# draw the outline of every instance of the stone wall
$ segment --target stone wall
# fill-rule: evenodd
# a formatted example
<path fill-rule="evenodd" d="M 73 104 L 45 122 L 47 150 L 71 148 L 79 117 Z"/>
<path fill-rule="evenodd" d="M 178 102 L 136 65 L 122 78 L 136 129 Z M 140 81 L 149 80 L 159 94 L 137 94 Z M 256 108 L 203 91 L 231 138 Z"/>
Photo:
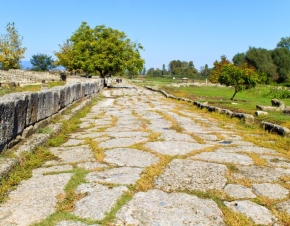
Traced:
<path fill-rule="evenodd" d="M 43 72 L 29 71 L 14 69 L 7 70 L 9 71 L 0 70 L 0 83 L 3 84 L 7 84 L 14 83 L 17 85 L 31 84 L 40 83 L 44 80 L 47 81 L 59 81 L 60 77 L 58 73 L 54 74 L 49 72 Z"/>
<path fill-rule="evenodd" d="M 64 108 L 75 101 L 98 92 L 104 87 L 104 79 L 95 79 L 90 81 L 85 82 L 73 83 L 63 86 L 56 87 L 38 92 L 25 92 L 9 94 L 1 97 L 0 100 L 0 153 L 11 145 L 8 144 L 23 133 L 24 129 L 33 125 L 57 113 Z"/>

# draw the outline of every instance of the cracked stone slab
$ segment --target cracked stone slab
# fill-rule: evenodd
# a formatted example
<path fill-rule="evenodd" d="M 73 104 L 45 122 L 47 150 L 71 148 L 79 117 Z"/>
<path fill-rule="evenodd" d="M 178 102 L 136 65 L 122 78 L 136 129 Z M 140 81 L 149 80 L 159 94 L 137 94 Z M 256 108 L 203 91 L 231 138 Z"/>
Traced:
<path fill-rule="evenodd" d="M 253 194 L 251 189 L 243 186 L 242 185 L 234 184 L 228 184 L 224 189 L 227 194 L 233 198 L 237 199 L 250 198 L 255 198 L 256 196 L 257 195 Z"/>
<path fill-rule="evenodd" d="M 212 162 L 225 163 L 232 163 L 242 165 L 252 165 L 254 164 L 252 158 L 251 158 L 247 155 L 240 154 L 234 153 L 213 152 L 212 152 L 204 152 L 190 157 L 190 159 L 194 159 L 208 161 Z"/>
<path fill-rule="evenodd" d="M 84 144 L 84 141 L 82 140 L 74 139 L 70 139 L 68 140 L 64 143 L 60 146 L 63 146 L 65 147 L 70 146 L 76 146 Z"/>
<path fill-rule="evenodd" d="M 263 183 L 261 184 L 253 184 L 252 186 L 255 193 L 260 196 L 264 196 L 269 198 L 272 199 L 282 199 L 287 197 L 289 193 L 289 191 L 285 188 L 278 184 Z"/>
<path fill-rule="evenodd" d="M 65 221 L 61 221 L 55 226 L 100 226 L 97 224 L 95 224 L 91 225 L 93 224 L 88 225 L 83 223 L 74 221 L 64 220 Z"/>
<path fill-rule="evenodd" d="M 179 141 L 192 142 L 196 142 L 192 137 L 186 134 L 178 133 L 172 130 L 164 130 L 160 136 L 160 138 L 166 141 Z"/>
<path fill-rule="evenodd" d="M 267 164 L 274 167 L 289 168 L 290 168 L 290 160 L 282 157 L 280 156 L 275 156 L 271 155 L 267 156 L 265 155 L 261 157 L 265 159 L 266 159 L 267 163 L 269 163 Z"/>
<path fill-rule="evenodd" d="M 128 147 L 134 144 L 144 142 L 148 140 L 148 138 L 140 137 L 131 137 L 129 138 L 121 138 L 111 139 L 105 142 L 100 143 L 99 146 L 102 148 L 107 148 L 124 147 Z"/>
<path fill-rule="evenodd" d="M 34 176 L 37 175 L 41 175 L 39 176 L 46 174 L 53 173 L 57 173 L 67 171 L 73 170 L 73 167 L 70 165 L 55 165 L 57 166 L 53 166 L 44 168 L 38 168 L 33 170 L 33 172 L 32 172 Z"/>
<path fill-rule="evenodd" d="M 94 170 L 98 168 L 106 167 L 108 165 L 96 162 L 85 162 L 77 164 L 78 169 L 79 168 L 83 168 L 87 170 Z"/>
<path fill-rule="evenodd" d="M 125 167 L 121 167 L 119 168 L 115 168 L 107 170 L 100 172 L 94 172 L 87 174 L 86 179 L 89 182 L 114 183 L 112 184 L 134 184 L 140 177 L 141 172 L 145 169 L 139 168 Z"/>
<path fill-rule="evenodd" d="M 74 133 L 70 135 L 70 137 L 75 139 L 79 139 L 94 138 L 103 137 L 107 136 L 107 133 L 105 132 L 95 132 L 91 133 L 85 132 L 82 132 L 78 133 Z"/>
<path fill-rule="evenodd" d="M 76 215 L 83 218 L 89 218 L 95 220 L 100 220 L 104 218 L 106 212 L 109 212 L 116 202 L 121 196 L 125 192 L 129 189 L 124 186 L 115 187 L 110 189 L 105 186 L 99 184 L 93 183 L 89 184 L 82 184 L 77 188 L 76 192 L 86 194 L 86 196 L 78 201 L 75 205 L 75 209 L 72 213 Z"/>
<path fill-rule="evenodd" d="M 290 169 L 276 168 L 265 167 L 253 166 L 238 166 L 239 171 L 237 173 L 233 173 L 231 177 L 239 179 L 247 178 L 257 183 L 269 182 L 273 182 L 278 181 L 281 176 L 285 176 L 290 174 Z"/>
<path fill-rule="evenodd" d="M 16 225 L 27 226 L 33 223 L 38 222 L 44 219 L 50 215 L 55 211 L 55 206 L 57 202 L 56 196 L 61 193 L 62 193 L 65 186 L 71 178 L 72 174 L 68 173 L 61 174 L 49 175 L 38 177 L 33 177 L 25 181 L 22 181 L 16 190 L 12 191 L 9 195 L 9 200 L 6 202 L 0 205 L 0 219 L 1 225 Z"/>
<path fill-rule="evenodd" d="M 150 142 L 144 145 L 146 147 L 156 152 L 161 154 L 174 156 L 175 155 L 183 155 L 193 151 L 203 149 L 211 146 L 211 145 L 195 143 L 184 142 L 180 141 L 159 141 L 155 142 Z"/>
<path fill-rule="evenodd" d="M 73 147 L 57 147 L 48 149 L 53 153 L 53 154 L 59 158 L 59 160 L 55 162 L 64 163 L 73 163 L 77 162 L 94 161 L 94 155 L 89 146 L 85 145 L 81 146 Z M 45 164 L 50 164 L 51 162 L 55 163 L 53 161 L 49 161 Z"/>
<path fill-rule="evenodd" d="M 290 214 L 290 200 L 288 200 L 277 204 L 276 207 L 279 211 L 281 211 L 286 212 L 289 216 Z"/>
<path fill-rule="evenodd" d="M 227 206 L 234 211 L 237 211 L 245 215 L 250 218 L 257 224 L 267 225 L 271 225 L 275 223 L 278 219 L 273 215 L 271 214 L 270 210 L 264 207 L 252 202 L 248 200 L 244 200 L 242 201 L 224 202 L 226 206 Z"/>
<path fill-rule="evenodd" d="M 153 225 L 188 225 L 211 226 L 222 226 L 226 224 L 223 221 L 223 214 L 214 201 L 207 199 L 201 199 L 195 196 L 182 193 L 174 193 L 168 194 L 162 191 L 156 190 L 150 190 L 147 192 L 140 192 L 136 194 L 130 202 L 123 206 L 116 216 L 117 218 L 116 225 L 142 225 L 146 226 Z"/>
<path fill-rule="evenodd" d="M 122 148 L 117 148 L 115 149 L 109 150 L 105 152 L 106 156 L 104 160 L 105 162 L 118 165 L 119 166 L 144 167 L 145 167 L 149 166 L 158 162 L 159 158 L 147 152 L 144 152 L 136 149 Z"/>
<path fill-rule="evenodd" d="M 150 134 L 147 132 L 138 131 L 134 131 L 128 132 L 130 131 L 125 131 L 123 132 L 112 132 L 108 133 L 108 136 L 119 138 L 124 137 L 146 137 Z"/>
<path fill-rule="evenodd" d="M 222 147 L 217 149 L 216 152 L 234 153 L 253 153 L 262 155 L 265 154 L 276 154 L 278 153 L 273 150 L 261 147 L 253 146 L 255 147 L 248 148 L 247 146 L 247 148 L 239 146 L 231 146 L 229 147 Z"/>
<path fill-rule="evenodd" d="M 155 182 L 156 187 L 165 191 L 184 190 L 196 190 L 205 191 L 213 189 L 223 189 L 227 181 L 226 177 L 227 170 L 226 166 L 219 164 L 198 161 L 188 160 L 174 159 L 168 166 L 164 171 L 164 173 L 159 176 Z"/>

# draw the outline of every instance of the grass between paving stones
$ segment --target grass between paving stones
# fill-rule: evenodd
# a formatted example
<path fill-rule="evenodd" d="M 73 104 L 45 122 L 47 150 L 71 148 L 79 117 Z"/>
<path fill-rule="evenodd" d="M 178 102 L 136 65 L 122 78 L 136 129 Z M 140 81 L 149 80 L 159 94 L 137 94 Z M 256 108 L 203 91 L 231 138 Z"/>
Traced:
<path fill-rule="evenodd" d="M 180 133 L 184 131 L 184 130 L 174 118 L 168 114 L 159 110 L 158 110 L 153 111 L 157 113 L 161 116 L 166 120 L 170 122 L 172 124 L 169 129 L 175 130 L 176 132 Z"/>
<path fill-rule="evenodd" d="M 0 183 L 0 203 L 6 200 L 7 197 L 9 192 L 10 191 L 16 188 L 17 185 L 23 180 L 30 178 L 32 175 L 32 170 L 39 167 L 46 161 L 55 159 L 56 157 L 47 150 L 47 149 L 43 147 L 39 147 L 33 152 L 35 153 L 29 153 L 27 152 L 22 155 L 20 159 L 20 163 L 14 167 L 11 171 L 7 177 L 1 178 Z"/>
<path fill-rule="evenodd" d="M 206 192 L 200 191 L 195 190 L 195 191 L 184 190 L 180 190 L 177 192 L 182 192 L 190 195 L 194 195 L 202 199 L 209 199 L 214 201 L 222 212 L 224 216 L 223 217 L 224 222 L 228 225 L 233 226 L 255 226 L 256 224 L 249 218 L 248 218 L 244 215 L 237 212 L 233 211 L 227 207 L 224 203 L 228 198 L 222 191 L 216 190 L 210 190 Z"/>
<path fill-rule="evenodd" d="M 91 148 L 97 161 L 101 163 L 104 162 L 104 159 L 106 155 L 105 154 L 105 150 L 99 147 L 99 146 L 98 142 L 94 140 L 91 138 L 86 138 L 85 140 L 85 144 L 89 145 Z"/>
<path fill-rule="evenodd" d="M 267 166 L 268 164 L 266 160 L 260 157 L 261 156 L 255 153 L 251 153 L 247 152 L 248 153 L 244 153 L 246 154 L 251 158 L 252 158 L 253 161 L 256 166 Z"/>

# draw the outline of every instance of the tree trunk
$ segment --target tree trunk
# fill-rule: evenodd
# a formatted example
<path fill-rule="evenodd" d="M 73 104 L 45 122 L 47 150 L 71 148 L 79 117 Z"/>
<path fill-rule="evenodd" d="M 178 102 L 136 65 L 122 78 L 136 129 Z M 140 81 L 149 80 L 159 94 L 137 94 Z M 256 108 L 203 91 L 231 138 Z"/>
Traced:
<path fill-rule="evenodd" d="M 230 100 L 234 100 L 234 98 L 236 94 L 238 91 L 236 87 L 235 86 L 235 91 L 233 95 Z"/>

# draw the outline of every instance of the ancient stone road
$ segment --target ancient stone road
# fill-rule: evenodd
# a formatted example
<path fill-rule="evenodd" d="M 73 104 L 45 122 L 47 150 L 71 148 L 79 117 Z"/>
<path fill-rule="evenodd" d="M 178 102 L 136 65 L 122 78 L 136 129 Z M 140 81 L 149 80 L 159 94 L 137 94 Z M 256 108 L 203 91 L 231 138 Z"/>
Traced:
<path fill-rule="evenodd" d="M 60 226 L 81 226 L 88 225 L 88 218 L 93 225 L 98 225 L 124 195 L 132 194 L 132 199 L 118 209 L 115 220 L 111 225 L 214 225 L 226 225 L 220 204 L 199 194 L 211 194 L 224 199 L 223 208 L 244 215 L 257 224 L 266 225 L 283 225 L 278 222 L 277 212 L 285 212 L 290 214 L 290 204 L 289 191 L 280 179 L 290 175 L 290 162 L 273 150 L 256 146 L 250 142 L 246 142 L 231 129 L 220 128 L 217 121 L 188 110 L 185 106 L 177 102 L 171 102 L 162 96 L 139 87 L 140 88 L 119 88 L 101 91 L 105 98 L 92 108 L 80 125 L 83 131 L 70 134 L 70 139 L 59 147 L 49 149 L 59 159 L 44 163 L 42 168 L 34 169 L 32 178 L 22 182 L 9 196 L 9 200 L 0 205 L 0 226 L 29 225 L 44 220 L 56 211 L 56 207 L 67 183 L 72 180 L 77 169 L 82 168 L 86 170 L 85 182 L 77 186 L 76 193 L 82 195 L 76 202 L 69 219 L 61 219 L 53 225 Z M 273 211 L 255 202 L 260 196 L 277 202 Z M 266 166 L 256 166 L 249 152 L 269 162 Z M 92 143 L 97 146 L 96 150 L 92 150 Z"/>

